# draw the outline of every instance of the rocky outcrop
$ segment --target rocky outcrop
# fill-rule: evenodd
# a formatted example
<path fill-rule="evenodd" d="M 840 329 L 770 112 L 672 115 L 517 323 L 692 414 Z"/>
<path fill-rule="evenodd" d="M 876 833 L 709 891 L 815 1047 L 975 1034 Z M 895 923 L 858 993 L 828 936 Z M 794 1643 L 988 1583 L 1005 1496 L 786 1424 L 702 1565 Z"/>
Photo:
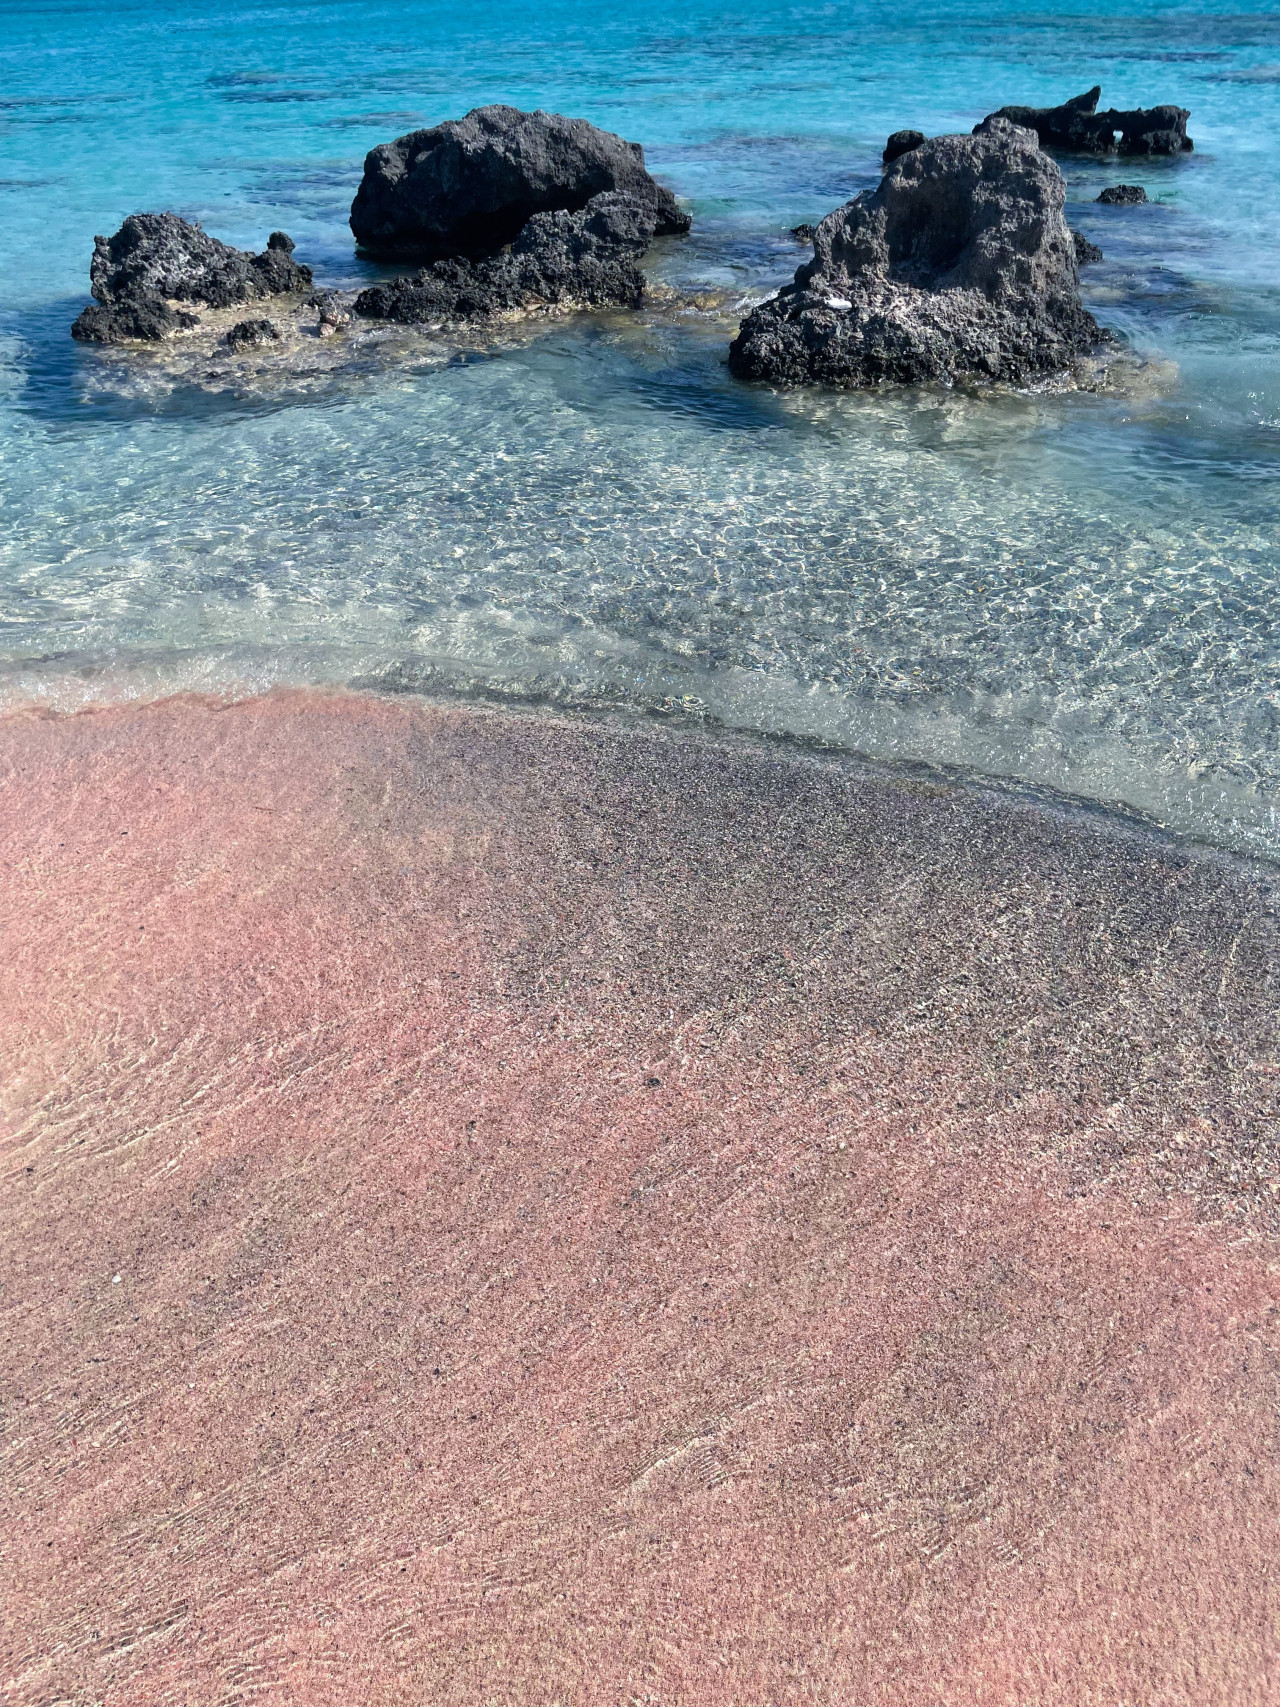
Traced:
<path fill-rule="evenodd" d="M 1096 87 L 1054 108 L 1007 106 L 992 115 L 1035 131 L 1043 147 L 1101 155 L 1116 151 L 1131 155 L 1172 155 L 1193 150 L 1193 143 L 1186 133 L 1190 110 L 1168 104 L 1146 109 L 1096 111 L 1102 88 Z"/>
<path fill-rule="evenodd" d="M 1064 184 L 1057 166 L 1039 147 L 1034 133 L 994 117 L 971 136 L 934 137 L 891 164 L 880 185 L 827 216 L 817 228 L 814 260 L 798 269 L 793 285 L 748 315 L 730 349 L 730 367 L 739 377 L 793 384 L 873 385 L 883 381 L 952 381 L 962 377 L 1019 382 L 1069 367 L 1074 358 L 1100 339 L 1099 327 L 1080 302 L 1074 243 L 1064 217 Z"/>
<path fill-rule="evenodd" d="M 789 230 L 789 234 L 796 242 L 806 245 L 811 245 L 814 240 L 816 228 L 813 224 L 804 222 Z"/>
<path fill-rule="evenodd" d="M 659 215 L 652 202 L 629 193 L 610 192 L 595 197 L 579 212 L 536 213 L 525 225 L 508 252 L 472 260 L 462 257 L 436 260 L 413 275 L 363 290 L 353 303 L 358 316 L 414 323 L 467 322 L 548 306 L 573 307 L 640 306 L 645 282 L 637 264 L 656 231 Z"/>
<path fill-rule="evenodd" d="M 883 151 L 883 163 L 887 166 L 904 154 L 921 145 L 926 139 L 924 133 L 913 129 L 903 129 L 890 135 Z"/>
<path fill-rule="evenodd" d="M 1100 203 L 1106 205 L 1142 205 L 1147 203 L 1148 199 L 1145 189 L 1141 186 L 1122 184 L 1104 188 L 1096 199 Z"/>
<path fill-rule="evenodd" d="M 1103 251 L 1080 233 L 1073 229 L 1071 235 L 1074 246 L 1077 266 L 1100 263 L 1104 258 Z"/>
<path fill-rule="evenodd" d="M 653 209 L 655 233 L 684 233 L 691 223 L 670 192 L 648 175 L 641 146 L 580 120 L 542 112 L 526 113 L 505 105 L 474 109 L 463 118 L 412 133 L 370 151 L 349 221 L 359 247 L 375 255 L 476 258 L 511 243 L 534 215 L 555 212 L 575 213 L 603 192 L 627 192 Z"/>
<path fill-rule="evenodd" d="M 90 266 L 90 290 L 100 307 L 86 309 L 72 326 L 73 336 L 95 343 L 161 339 L 197 323 L 195 317 L 169 306 L 176 302 L 221 309 L 311 288 L 311 270 L 293 261 L 294 244 L 284 232 L 273 233 L 264 252 L 256 256 L 225 244 L 172 213 L 130 215 L 112 238 L 97 236 Z"/>

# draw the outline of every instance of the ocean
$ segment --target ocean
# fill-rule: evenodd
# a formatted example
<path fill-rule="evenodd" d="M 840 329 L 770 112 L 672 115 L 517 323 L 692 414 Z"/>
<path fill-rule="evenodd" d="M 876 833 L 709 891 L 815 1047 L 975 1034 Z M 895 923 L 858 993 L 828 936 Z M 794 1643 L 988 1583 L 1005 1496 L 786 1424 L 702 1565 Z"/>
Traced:
<path fill-rule="evenodd" d="M 1267 859 L 1280 855 L 1279 269 L 1280 13 L 1207 4 L 1029 9 L 1000 0 L 917 6 L 764 3 L 742 12 L 646 0 L 608 14 L 575 0 L 479 9 L 426 4 L 230 5 L 50 0 L 0 14 L 0 708 L 77 706 L 189 690 L 239 696 L 281 684 L 333 684 L 663 719 L 801 740 L 899 765 L 951 768 L 1142 812 L 1175 831 Z M 507 328 L 487 339 L 363 333 L 305 373 L 263 363 L 193 366 L 73 344 L 67 328 L 85 301 L 92 240 L 132 211 L 170 208 L 245 248 L 283 227 L 321 283 L 349 285 L 387 272 L 356 257 L 345 217 L 373 144 L 494 100 L 580 115 L 644 144 L 650 168 L 686 202 L 694 231 L 654 246 L 649 272 L 676 292 L 639 315 L 586 316 Z M 1100 82 L 1103 106 L 1186 105 L 1196 152 L 1173 161 L 1063 160 L 1071 223 L 1105 251 L 1082 276 L 1086 303 L 1133 355 L 1107 390 L 778 392 L 731 379 L 724 358 L 737 317 L 787 279 L 806 253 L 787 235 L 875 182 L 890 130 L 961 131 L 1004 102 L 1055 103 Z M 1099 189 L 1122 179 L 1148 189 L 1147 208 L 1097 206 Z"/>

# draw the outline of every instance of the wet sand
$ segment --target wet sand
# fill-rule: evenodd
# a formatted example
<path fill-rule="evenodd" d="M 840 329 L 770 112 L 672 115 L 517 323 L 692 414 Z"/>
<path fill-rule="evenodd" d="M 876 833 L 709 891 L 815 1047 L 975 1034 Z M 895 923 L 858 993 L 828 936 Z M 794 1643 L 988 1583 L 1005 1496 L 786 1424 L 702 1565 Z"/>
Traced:
<path fill-rule="evenodd" d="M 0 1055 L 3 1059 L 4 1690 L 11 1703 L 674 1704 L 1260 1703 L 1277 1699 L 1280 1334 L 1276 892 L 1265 874 L 1106 817 L 760 746 L 353 696 L 279 695 L 231 706 L 193 701 L 0 722 Z"/>

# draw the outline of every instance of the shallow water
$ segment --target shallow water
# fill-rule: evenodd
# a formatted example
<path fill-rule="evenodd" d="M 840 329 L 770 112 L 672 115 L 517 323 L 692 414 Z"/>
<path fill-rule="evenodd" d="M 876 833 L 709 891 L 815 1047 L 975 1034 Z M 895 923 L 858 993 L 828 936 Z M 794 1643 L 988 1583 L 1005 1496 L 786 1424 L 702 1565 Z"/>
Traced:
<path fill-rule="evenodd" d="M 1027 18 L 1012 4 L 759 6 L 733 24 L 711 7 L 640 5 L 611 20 L 577 2 L 474 14 L 434 5 L 197 8 L 148 2 L 127 7 L 50 4 L 0 16 L 0 700 L 71 705 L 186 686 L 237 691 L 281 681 L 344 681 L 672 713 L 823 740 L 881 757 L 957 765 L 1142 808 L 1175 827 L 1264 854 L 1280 853 L 1280 648 L 1277 643 L 1280 252 L 1273 156 L 1280 77 L 1280 13 L 1132 5 L 1123 19 L 1082 8 Z M 84 297 L 91 240 L 135 208 L 173 207 L 227 240 L 256 247 L 281 225 L 326 282 L 361 278 L 344 219 L 368 146 L 496 98 L 579 113 L 646 143 L 650 164 L 692 207 L 694 236 L 657 247 L 651 271 L 680 290 L 715 292 L 722 309 L 584 319 L 516 329 L 467 350 L 419 336 L 362 336 L 300 376 L 271 363 L 124 361 L 66 336 Z M 1106 106 L 1175 101 L 1191 108 L 1196 154 L 1175 162 L 1064 162 L 1074 223 L 1106 251 L 1084 277 L 1088 302 L 1135 355 L 1115 386 L 1101 392 L 780 394 L 731 381 L 723 361 L 739 304 L 768 292 L 804 257 L 785 232 L 876 181 L 879 148 L 891 128 L 962 129 L 1005 100 L 1057 101 L 1097 81 Z M 1143 183 L 1157 203 L 1137 211 L 1094 206 L 1099 187 L 1118 180 Z"/>

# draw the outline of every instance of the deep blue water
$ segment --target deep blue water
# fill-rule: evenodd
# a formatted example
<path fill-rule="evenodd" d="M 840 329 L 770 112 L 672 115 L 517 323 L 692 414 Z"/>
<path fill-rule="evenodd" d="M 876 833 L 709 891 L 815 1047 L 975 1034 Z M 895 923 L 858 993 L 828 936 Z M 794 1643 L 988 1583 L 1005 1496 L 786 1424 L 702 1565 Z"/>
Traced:
<path fill-rule="evenodd" d="M 194 686 L 234 692 L 279 681 L 364 681 L 712 717 L 737 726 L 810 735 L 880 756 L 958 764 L 1144 808 L 1174 825 L 1262 852 L 1280 853 L 1280 648 L 1277 643 L 1280 350 L 1280 12 L 1153 4 L 1036 12 L 1006 3 L 759 5 L 739 17 L 698 3 L 603 9 L 557 0 L 535 6 L 64 4 L 0 11 L 0 705 L 34 698 L 59 705 Z M 282 226 L 323 281 L 361 278 L 345 219 L 365 151 L 374 143 L 494 99 L 580 114 L 636 140 L 695 215 L 694 235 L 654 254 L 654 278 L 709 294 L 707 310 L 559 321 L 460 349 L 420 335 L 355 340 L 304 375 L 133 359 L 72 344 L 66 329 L 85 299 L 91 240 L 133 210 L 172 207 L 229 241 L 255 248 Z M 1107 262 L 1085 272 L 1086 299 L 1140 357 L 1121 388 L 1109 393 L 782 395 L 732 382 L 723 364 L 734 308 L 784 281 L 802 256 L 785 232 L 875 182 L 884 135 L 902 125 L 962 130 L 1005 101 L 1055 102 L 1097 82 L 1107 106 L 1174 101 L 1191 108 L 1196 154 L 1174 162 L 1064 162 L 1072 222 L 1103 246 Z M 1099 187 L 1119 179 L 1144 183 L 1155 205 L 1120 211 L 1093 205 Z"/>

